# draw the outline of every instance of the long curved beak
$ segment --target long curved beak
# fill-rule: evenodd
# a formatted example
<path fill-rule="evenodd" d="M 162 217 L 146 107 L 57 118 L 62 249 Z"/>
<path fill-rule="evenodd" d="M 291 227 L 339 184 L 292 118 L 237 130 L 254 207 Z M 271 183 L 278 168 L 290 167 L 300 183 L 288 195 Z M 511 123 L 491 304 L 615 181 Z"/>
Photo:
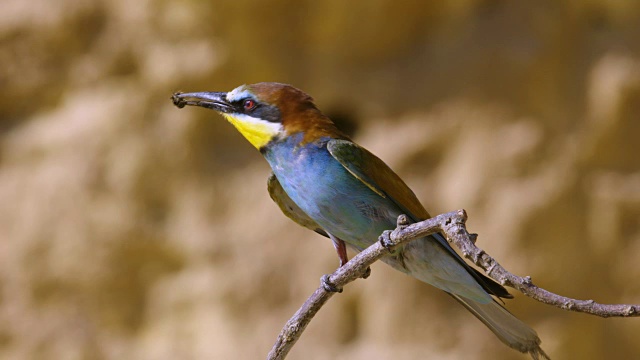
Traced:
<path fill-rule="evenodd" d="M 182 108 L 187 105 L 194 106 L 198 106 L 215 110 L 224 113 L 230 113 L 233 109 L 232 105 L 226 100 L 226 92 L 204 92 L 182 93 L 178 92 L 173 94 L 171 98 L 175 106 Z"/>

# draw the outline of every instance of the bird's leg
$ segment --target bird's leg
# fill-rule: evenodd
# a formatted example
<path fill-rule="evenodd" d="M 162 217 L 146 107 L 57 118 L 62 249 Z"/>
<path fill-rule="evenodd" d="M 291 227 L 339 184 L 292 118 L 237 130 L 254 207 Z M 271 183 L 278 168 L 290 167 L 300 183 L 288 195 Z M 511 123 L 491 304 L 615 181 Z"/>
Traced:
<path fill-rule="evenodd" d="M 346 245 L 344 241 L 338 238 L 331 234 L 329 234 L 339 258 L 340 262 L 340 267 L 344 266 L 349 260 L 347 254 Z M 370 267 L 367 267 L 366 271 L 360 276 L 364 279 L 369 278 L 371 271 Z"/>
<path fill-rule="evenodd" d="M 344 265 L 348 262 L 348 258 L 347 254 L 346 245 L 344 241 L 330 234 L 329 234 L 339 258 L 340 263 L 340 267 Z"/>

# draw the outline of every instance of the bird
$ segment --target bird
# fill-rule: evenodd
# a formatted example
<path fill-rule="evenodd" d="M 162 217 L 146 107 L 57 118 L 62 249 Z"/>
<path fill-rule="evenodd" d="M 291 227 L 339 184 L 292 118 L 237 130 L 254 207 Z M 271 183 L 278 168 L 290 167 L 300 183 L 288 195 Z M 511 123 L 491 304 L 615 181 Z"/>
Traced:
<path fill-rule="evenodd" d="M 214 110 L 231 123 L 265 158 L 272 170 L 267 182 L 270 196 L 284 214 L 293 221 L 330 239 L 338 255 L 340 267 L 348 261 L 347 246 L 358 252 L 373 244 L 383 231 L 395 228 L 398 216 L 404 214 L 416 223 L 431 217 L 414 193 L 388 165 L 337 128 L 333 121 L 321 112 L 310 95 L 290 85 L 276 82 L 262 82 L 240 86 L 228 92 L 176 92 L 171 97 L 176 107 L 195 106 Z M 506 289 L 470 266 L 452 249 L 442 234 L 437 233 L 408 243 L 382 258 L 383 262 L 397 270 L 442 290 L 454 298 L 481 321 L 505 344 L 536 359 L 548 357 L 540 346 L 541 340 L 533 329 L 510 313 L 498 300 L 513 297 Z"/>

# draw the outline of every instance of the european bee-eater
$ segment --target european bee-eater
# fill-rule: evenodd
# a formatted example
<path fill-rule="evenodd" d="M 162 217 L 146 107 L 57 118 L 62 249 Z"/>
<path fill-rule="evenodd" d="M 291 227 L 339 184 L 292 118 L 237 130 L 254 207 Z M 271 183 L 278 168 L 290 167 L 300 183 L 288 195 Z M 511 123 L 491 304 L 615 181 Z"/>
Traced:
<path fill-rule="evenodd" d="M 215 110 L 228 120 L 267 160 L 273 171 L 268 181 L 269 193 L 285 215 L 297 223 L 331 239 L 339 257 L 341 266 L 348 261 L 345 244 L 360 252 L 375 242 L 383 231 L 395 228 L 397 216 L 405 214 L 417 222 L 431 217 L 408 186 L 380 159 L 355 143 L 335 126 L 333 122 L 318 109 L 309 95 L 289 85 L 277 83 L 258 83 L 250 85 L 243 85 L 229 92 L 176 93 L 172 98 L 176 106 L 194 105 Z M 537 358 L 546 356 L 539 345 L 541 341 L 534 330 L 514 316 L 492 297 L 512 298 L 506 289 L 469 266 L 450 246 L 442 235 L 436 234 L 412 242 L 383 258 L 384 262 L 396 269 L 445 291 L 463 305 L 499 337 L 508 346 Z"/>

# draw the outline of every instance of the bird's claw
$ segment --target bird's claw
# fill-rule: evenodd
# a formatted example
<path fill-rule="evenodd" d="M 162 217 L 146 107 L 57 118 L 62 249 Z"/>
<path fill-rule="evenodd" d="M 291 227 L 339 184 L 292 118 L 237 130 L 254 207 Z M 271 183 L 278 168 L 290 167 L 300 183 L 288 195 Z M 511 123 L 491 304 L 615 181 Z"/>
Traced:
<path fill-rule="evenodd" d="M 378 240 L 379 240 L 381 245 L 391 253 L 393 253 L 393 247 L 394 245 L 390 237 L 391 231 L 387 230 L 386 230 L 379 236 Z"/>
<path fill-rule="evenodd" d="M 362 279 L 367 279 L 371 274 L 371 268 L 369 267 L 368 266 L 361 276 Z"/>
<path fill-rule="evenodd" d="M 321 277 L 321 286 L 328 292 L 333 292 L 340 293 L 344 290 L 342 288 L 335 285 L 330 281 L 330 274 L 326 274 Z"/>

